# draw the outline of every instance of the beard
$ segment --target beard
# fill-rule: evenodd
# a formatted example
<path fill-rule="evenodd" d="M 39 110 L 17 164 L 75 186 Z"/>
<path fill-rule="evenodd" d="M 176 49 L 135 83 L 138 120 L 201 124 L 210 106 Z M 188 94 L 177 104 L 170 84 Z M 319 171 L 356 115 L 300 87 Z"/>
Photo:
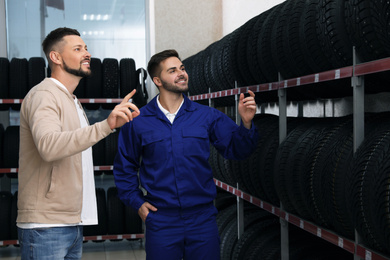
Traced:
<path fill-rule="evenodd" d="M 81 67 L 81 64 L 79 69 L 73 69 L 69 67 L 66 65 L 65 61 L 63 62 L 64 66 L 64 70 L 69 73 L 76 76 L 83 77 L 89 77 L 91 75 L 91 71 L 90 69 L 86 71 L 83 71 Z"/>
<path fill-rule="evenodd" d="M 184 87 L 180 87 L 174 84 L 171 84 L 166 82 L 162 80 L 161 79 L 162 86 L 164 89 L 170 92 L 175 93 L 184 93 L 188 92 L 188 84 Z"/>

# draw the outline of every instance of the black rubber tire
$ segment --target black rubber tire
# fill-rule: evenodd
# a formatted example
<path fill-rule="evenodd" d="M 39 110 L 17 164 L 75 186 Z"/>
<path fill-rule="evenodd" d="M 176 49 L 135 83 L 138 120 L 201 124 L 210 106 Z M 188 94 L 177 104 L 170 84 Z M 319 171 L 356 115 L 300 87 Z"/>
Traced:
<path fill-rule="evenodd" d="M 271 35 L 271 49 L 273 61 L 276 67 L 277 71 L 281 74 L 284 79 L 288 79 L 299 75 L 298 64 L 290 64 L 290 60 L 292 60 L 291 54 L 288 47 L 289 43 L 289 30 L 294 28 L 289 28 L 289 24 L 292 12 L 293 11 L 294 1 L 284 1 L 282 8 L 280 8 L 273 27 Z"/>
<path fill-rule="evenodd" d="M 102 62 L 102 71 L 103 75 L 102 90 L 103 98 L 118 98 L 120 90 L 119 89 L 119 82 L 120 78 L 119 71 L 119 64 L 117 59 L 111 58 L 105 58 Z M 106 103 L 107 104 L 102 104 L 102 108 L 107 109 L 112 109 L 116 106 L 115 102 L 114 104 Z"/>
<path fill-rule="evenodd" d="M 4 133 L 3 150 L 3 164 L 5 168 L 18 168 L 19 164 L 19 145 L 20 141 L 19 132 L 19 126 L 8 126 L 5 131 Z M 17 178 L 17 173 L 7 173 L 6 175 L 10 178 Z"/>
<path fill-rule="evenodd" d="M 300 22 L 300 30 L 299 35 L 301 46 L 301 50 L 304 55 L 305 62 L 311 69 L 313 74 L 314 73 L 325 71 L 330 69 L 333 67 L 326 55 L 322 50 L 320 41 L 318 37 L 317 30 L 318 8 L 320 4 L 320 0 L 306 0 L 305 3 Z"/>
<path fill-rule="evenodd" d="M 105 147 L 105 163 L 108 165 L 113 165 L 115 157 L 117 153 L 118 145 L 118 138 L 120 129 L 117 129 L 116 132 L 113 133 L 108 136 L 104 139 Z M 104 172 L 107 174 L 112 174 L 112 172 Z"/>
<path fill-rule="evenodd" d="M 275 189 L 278 196 L 283 205 L 284 209 L 288 212 L 295 214 L 297 213 L 291 200 L 288 193 L 288 185 L 290 185 L 287 181 L 287 176 L 289 173 L 289 164 L 288 166 L 289 157 L 295 144 L 297 143 L 299 138 L 306 132 L 310 125 L 314 123 L 312 119 L 308 119 L 308 120 L 295 128 L 288 134 L 283 142 L 279 146 L 275 158 L 274 179 Z"/>
<path fill-rule="evenodd" d="M 29 85 L 28 89 L 30 89 L 41 82 L 41 81 L 45 79 L 46 75 L 45 73 L 46 67 L 45 61 L 44 58 L 40 57 L 31 57 L 28 61 L 28 81 Z"/>
<path fill-rule="evenodd" d="M 313 167 L 313 200 L 312 211 L 315 222 L 322 226 L 328 227 L 332 227 L 340 234 L 349 238 L 354 238 L 354 228 L 351 221 L 351 213 L 348 209 L 349 202 L 346 200 L 347 172 L 353 156 L 353 146 L 352 123 L 351 117 L 344 117 L 344 122 L 335 128 L 332 136 L 323 146 Z"/>
<path fill-rule="evenodd" d="M 239 36 L 237 44 L 237 56 L 236 61 L 238 65 L 238 72 L 244 80 L 244 84 L 248 85 L 252 85 L 258 83 L 256 79 L 251 72 L 247 53 L 247 46 L 249 42 L 254 40 L 252 33 L 253 31 L 253 27 L 256 23 L 260 16 L 261 15 L 257 15 L 249 20 L 243 25 L 239 29 L 239 33 L 238 31 Z"/>
<path fill-rule="evenodd" d="M 122 234 L 126 233 L 125 232 L 125 207 L 124 205 L 118 197 L 117 187 L 110 187 L 107 191 L 107 212 L 108 222 L 107 231 L 109 235 Z M 110 241 L 119 241 L 116 239 L 112 240 Z"/>
<path fill-rule="evenodd" d="M 141 234 L 143 233 L 142 226 L 142 220 L 136 211 L 131 208 L 132 207 L 126 206 L 125 209 L 125 233 L 128 234 Z"/>
<path fill-rule="evenodd" d="M 109 165 L 106 163 L 105 146 L 105 140 L 103 139 L 99 141 L 99 142 L 92 146 L 93 158 L 94 165 L 100 166 L 107 165 Z"/>
<path fill-rule="evenodd" d="M 88 97 L 86 95 L 86 78 L 82 78 L 79 82 L 79 83 L 76 88 L 74 92 L 73 93 L 76 97 L 80 99 L 80 98 L 84 98 Z M 83 104 L 84 107 L 87 104 Z"/>
<path fill-rule="evenodd" d="M 252 26 L 248 39 L 246 47 L 246 55 L 247 63 L 249 67 L 245 69 L 249 71 L 255 80 L 254 82 L 248 82 L 247 86 L 248 85 L 253 85 L 267 82 L 267 79 L 260 67 L 260 63 L 263 62 L 258 56 L 258 47 L 259 41 L 266 40 L 259 37 L 260 33 L 263 29 L 263 26 L 265 21 L 272 9 L 271 9 L 255 17 L 256 18 L 255 22 Z"/>
<path fill-rule="evenodd" d="M 264 234 L 268 235 L 266 231 L 271 230 L 276 233 L 280 227 L 279 220 L 276 218 L 270 218 L 272 219 L 267 219 L 263 221 L 259 221 L 251 226 L 251 228 L 245 230 L 241 238 L 235 245 L 232 252 L 232 259 L 247 259 L 246 256 L 252 246 L 258 243 L 263 240 L 267 238 L 262 236 Z"/>
<path fill-rule="evenodd" d="M 1 150 L 0 157 L 0 168 L 4 168 L 4 163 L 3 165 L 4 157 L 3 147 L 4 137 L 4 128 L 2 124 L 0 122 L 0 152 Z M 4 174 L 0 174 L 0 178 L 3 177 Z"/>
<path fill-rule="evenodd" d="M 107 211 L 106 194 L 104 189 L 102 188 L 96 188 L 97 209 L 98 215 L 98 225 L 94 225 L 84 226 L 83 229 L 83 235 L 86 236 L 98 236 L 105 235 L 108 233 L 107 228 Z M 99 240 L 103 242 L 105 240 Z M 96 242 L 98 241 L 93 241 Z"/>
<path fill-rule="evenodd" d="M 356 48 L 358 54 L 362 62 L 367 61 L 384 58 L 390 56 L 390 48 L 388 43 L 390 40 L 390 31 L 389 26 L 390 18 L 388 14 L 390 10 L 390 4 L 388 1 L 376 0 L 366 1 L 368 0 L 348 0 L 346 7 L 346 25 L 348 34 L 350 37 L 351 41 Z"/>
<path fill-rule="evenodd" d="M 351 169 L 351 181 L 353 185 L 350 194 L 353 207 L 353 222 L 356 229 L 363 239 L 366 244 L 376 250 L 389 253 L 390 249 L 386 240 L 390 235 L 390 230 L 385 222 L 379 220 L 389 214 L 379 208 L 381 207 L 388 208 L 388 203 L 382 203 L 387 199 L 386 188 L 376 181 L 382 178 L 386 179 L 388 174 L 388 170 L 386 170 L 390 144 L 390 123 L 386 122 L 375 126 L 375 131 L 371 131 L 369 138 L 365 139 L 359 148 L 354 157 Z M 376 205 L 379 205 L 378 211 L 375 209 Z M 379 219 L 375 214 L 380 214 Z M 379 201 L 374 201 L 374 199 L 379 199 Z M 384 223 L 383 227 L 380 223 Z"/>
<path fill-rule="evenodd" d="M 20 99 L 24 98 L 28 91 L 28 63 L 27 59 L 23 58 L 19 59 L 20 58 L 12 58 L 11 62 L 10 63 L 9 94 L 9 98 L 14 99 Z"/>
<path fill-rule="evenodd" d="M 103 80 L 102 63 L 100 59 L 98 58 L 91 58 L 90 65 L 91 70 L 91 74 L 90 76 L 83 79 L 85 82 L 85 94 L 86 98 L 103 98 Z M 89 104 L 84 104 L 85 108 L 91 110 L 95 110 L 99 109 L 101 105 L 99 104 L 87 103 Z"/>
<path fill-rule="evenodd" d="M 2 227 L 0 230 L 0 241 L 3 240 L 9 240 L 11 236 L 10 235 L 11 212 L 12 197 L 12 193 L 8 191 L 0 191 L 0 209 L 1 207 L 0 214 L 0 223 L 2 223 Z"/>
<path fill-rule="evenodd" d="M 352 47 L 353 45 L 348 36 L 345 21 L 345 5 L 348 0 L 320 0 L 317 9 L 317 35 L 322 47 L 322 50 L 332 64 L 334 69 L 352 65 Z"/>
<path fill-rule="evenodd" d="M 268 187 L 266 189 L 265 186 L 269 185 L 269 176 L 273 173 L 268 172 L 262 172 L 267 170 L 268 162 L 265 166 L 265 158 L 260 158 L 266 153 L 264 145 L 270 141 L 269 138 L 272 139 L 273 133 L 277 133 L 278 125 L 278 119 L 276 116 L 264 114 L 256 115 L 253 121 L 257 128 L 259 136 L 261 137 L 257 145 L 256 149 L 249 158 L 241 161 L 241 170 L 242 174 L 249 176 L 249 180 L 246 185 L 250 193 L 255 196 L 263 200 L 270 202 L 271 200 L 268 195 L 273 195 L 267 193 Z M 279 204 L 278 200 L 274 200 L 275 203 Z M 273 167 L 273 161 L 269 162 Z"/>
<path fill-rule="evenodd" d="M 230 206 L 235 205 L 236 205 L 237 197 L 232 194 L 221 189 L 217 189 L 217 195 L 215 199 L 214 200 L 214 206 L 218 209 L 216 210 L 220 211 Z"/>
<path fill-rule="evenodd" d="M 290 155 L 288 158 L 288 170 L 285 177 L 288 197 L 291 201 L 294 208 L 302 218 L 309 220 L 312 219 L 310 212 L 311 210 L 305 202 L 307 199 L 312 199 L 312 193 L 307 194 L 307 191 L 312 189 L 312 185 L 310 182 L 310 169 L 312 162 L 312 157 L 321 141 L 328 132 L 329 126 L 333 122 L 331 120 L 322 120 L 311 126 L 307 129 L 303 135 L 297 139 L 297 143 L 292 147 Z M 309 198 L 305 197 L 309 195 Z"/>
<path fill-rule="evenodd" d="M 258 48 L 257 49 L 257 56 L 260 61 L 260 68 L 268 83 L 269 82 L 274 82 L 278 80 L 278 71 L 272 57 L 272 45 L 274 44 L 271 37 L 273 30 L 273 26 L 280 12 L 283 7 L 283 2 L 270 10 L 266 18 L 263 23 L 262 28 L 258 37 L 257 44 Z"/>
<path fill-rule="evenodd" d="M 17 215 L 17 205 L 18 195 L 18 191 L 15 191 L 14 195 L 12 197 L 11 206 L 10 225 L 10 239 L 13 240 L 17 240 L 18 238 L 18 231 L 16 223 Z"/>
<path fill-rule="evenodd" d="M 221 259 L 229 259 L 233 252 L 235 244 L 237 243 L 238 239 L 237 218 L 230 222 L 221 235 L 221 248 L 220 246 L 221 254 Z M 259 209 L 253 209 L 244 211 L 244 230 L 251 228 L 253 224 L 260 222 L 265 221 L 272 219 L 276 220 L 276 218 L 271 214 L 263 210 Z"/>
<path fill-rule="evenodd" d="M 9 58 L 0 57 L 0 99 L 5 99 L 9 98 L 9 75 L 10 63 L 8 59 Z"/>
<path fill-rule="evenodd" d="M 130 58 L 124 58 L 119 61 L 120 78 L 120 97 L 123 98 L 134 89 L 136 88 L 136 85 L 138 81 L 136 73 L 136 67 L 134 59 Z"/>

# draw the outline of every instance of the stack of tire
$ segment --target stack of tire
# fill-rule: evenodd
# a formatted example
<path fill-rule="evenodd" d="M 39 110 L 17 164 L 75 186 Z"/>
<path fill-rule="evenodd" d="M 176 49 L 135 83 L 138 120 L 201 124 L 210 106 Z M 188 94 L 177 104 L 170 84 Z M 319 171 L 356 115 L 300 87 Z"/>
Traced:
<path fill-rule="evenodd" d="M 183 61 L 190 76 L 189 88 L 190 95 L 194 95 L 217 91 L 234 88 L 235 80 L 239 87 L 278 81 L 278 72 L 285 79 L 311 74 L 353 65 L 353 46 L 356 46 L 357 54 L 361 62 L 390 57 L 390 29 L 388 13 L 390 9 L 390 2 L 380 0 L 287 0 L 282 3 L 254 17 L 233 32 L 199 52 Z M 350 86 L 350 78 L 334 81 L 288 89 L 287 97 L 291 100 L 306 100 L 311 99 L 340 97 L 353 95 Z M 366 76 L 367 93 L 375 93 L 388 90 L 388 72 Z M 277 100 L 276 90 L 259 94 L 257 98 L 259 102 L 272 102 Z M 225 106 L 234 104 L 234 98 L 215 99 L 215 106 Z"/>
<path fill-rule="evenodd" d="M 20 144 L 19 126 L 9 126 L 4 130 L 3 126 L 0 123 L 0 168 L 19 168 L 19 142 Z M 119 136 L 120 129 L 117 129 L 114 133 L 110 134 L 107 138 L 103 139 L 96 144 L 92 147 L 93 157 L 93 163 L 97 166 L 113 165 L 114 159 L 117 152 L 118 134 Z M 6 173 L 7 177 L 12 178 L 17 178 L 17 173 Z M 100 171 L 95 171 L 95 175 L 100 175 L 104 172 Z M 105 171 L 104 174 L 112 175 L 112 171 Z M 1 177 L 5 174 L 0 174 L 0 179 Z"/>
<path fill-rule="evenodd" d="M 103 188 L 96 188 L 97 205 L 98 213 L 98 225 L 84 226 L 84 236 L 95 236 L 125 234 L 143 234 L 142 221 L 137 212 L 136 212 L 131 208 L 124 205 L 117 196 L 117 191 L 116 187 L 110 187 L 107 191 L 107 197 L 106 192 Z M 0 191 L 0 219 L 1 223 L 0 234 L 0 241 L 7 240 L 18 240 L 16 223 L 17 211 L 17 191 L 13 194 L 8 191 Z M 94 242 L 100 242 L 105 240 L 97 240 Z M 115 239 L 112 241 L 117 241 L 121 239 Z"/>
<path fill-rule="evenodd" d="M 226 205 L 219 208 L 219 212 L 217 216 L 217 223 L 221 240 L 221 259 L 226 260 L 234 260 L 243 259 L 247 260 L 264 259 L 268 259 L 272 260 L 281 259 L 281 242 L 279 218 L 257 207 L 247 204 L 244 205 L 244 232 L 238 240 L 237 221 L 237 209 L 236 205 Z M 353 255 L 342 249 L 308 233 L 294 226 L 290 225 L 289 230 L 291 238 L 289 245 L 289 259 L 308 259 L 338 259 L 342 260 L 349 259 L 353 259 Z M 218 202 L 220 198 L 226 200 L 225 196 L 221 196 L 215 200 L 220 205 Z M 235 198 L 230 194 L 231 197 Z"/>
<path fill-rule="evenodd" d="M 117 98 L 124 97 L 135 88 L 137 92 L 133 99 L 133 103 L 140 107 L 146 104 L 148 94 L 145 87 L 147 74 L 144 68 L 136 69 L 135 61 L 131 58 L 124 58 L 119 61 L 113 58 L 106 58 L 102 61 L 98 58 L 91 58 L 90 64 L 92 73 L 90 77 L 82 78 L 74 93 L 79 98 Z M 0 99 L 23 99 L 29 90 L 44 79 L 47 73 L 48 78 L 51 74 L 50 68 L 46 68 L 45 61 L 42 57 L 33 57 L 28 60 L 24 58 L 12 58 L 10 62 L 7 58 L 0 58 Z M 92 110 L 101 108 L 110 109 L 116 104 L 85 104 L 85 107 Z M 19 109 L 21 105 L 12 105 L 11 107 L 15 109 Z M 10 107 L 3 104 L 0 108 L 5 109 Z M 142 83 L 144 87 L 142 90 Z"/>
<path fill-rule="evenodd" d="M 278 126 L 278 117 L 273 115 L 256 115 L 254 122 L 261 138 L 256 150 L 248 159 L 240 161 L 226 160 L 219 156 L 216 151 L 212 152 L 210 162 L 214 171 L 214 177 L 235 187 L 238 183 L 240 189 L 274 205 L 282 203 L 285 210 L 302 218 L 313 222 L 322 227 L 333 230 L 342 236 L 350 239 L 354 239 L 354 231 L 357 230 L 366 245 L 372 249 L 390 255 L 390 226 L 388 220 L 390 216 L 390 206 L 389 202 L 390 186 L 388 185 L 390 177 L 390 112 L 381 113 L 366 113 L 365 118 L 365 140 L 354 155 L 353 148 L 353 116 L 348 116 L 336 118 L 287 118 L 288 134 L 284 141 L 279 145 Z"/>

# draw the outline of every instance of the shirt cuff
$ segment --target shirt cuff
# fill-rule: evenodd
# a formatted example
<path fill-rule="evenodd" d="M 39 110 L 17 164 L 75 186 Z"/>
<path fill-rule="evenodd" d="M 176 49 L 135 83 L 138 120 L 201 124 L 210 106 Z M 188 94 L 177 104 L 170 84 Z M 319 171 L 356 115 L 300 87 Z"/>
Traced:
<path fill-rule="evenodd" d="M 239 130 L 240 135 L 244 136 L 248 135 L 253 136 L 254 134 L 257 130 L 257 129 L 252 119 L 251 124 L 251 129 L 247 129 L 243 124 L 242 120 L 241 119 Z"/>

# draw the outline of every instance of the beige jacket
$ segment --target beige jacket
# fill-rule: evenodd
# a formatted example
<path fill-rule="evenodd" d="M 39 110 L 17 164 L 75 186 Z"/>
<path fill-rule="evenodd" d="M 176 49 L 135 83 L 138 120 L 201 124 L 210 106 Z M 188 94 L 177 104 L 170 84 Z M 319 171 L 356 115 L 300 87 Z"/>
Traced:
<path fill-rule="evenodd" d="M 84 128 L 80 128 L 80 123 L 72 95 L 64 89 L 57 85 L 47 78 L 29 91 L 22 103 L 20 111 L 20 140 L 18 186 L 18 212 L 17 223 L 24 223 L 67 224 L 79 223 L 81 219 L 82 197 L 82 171 L 81 152 L 107 136 L 112 132 L 106 120 Z"/>

